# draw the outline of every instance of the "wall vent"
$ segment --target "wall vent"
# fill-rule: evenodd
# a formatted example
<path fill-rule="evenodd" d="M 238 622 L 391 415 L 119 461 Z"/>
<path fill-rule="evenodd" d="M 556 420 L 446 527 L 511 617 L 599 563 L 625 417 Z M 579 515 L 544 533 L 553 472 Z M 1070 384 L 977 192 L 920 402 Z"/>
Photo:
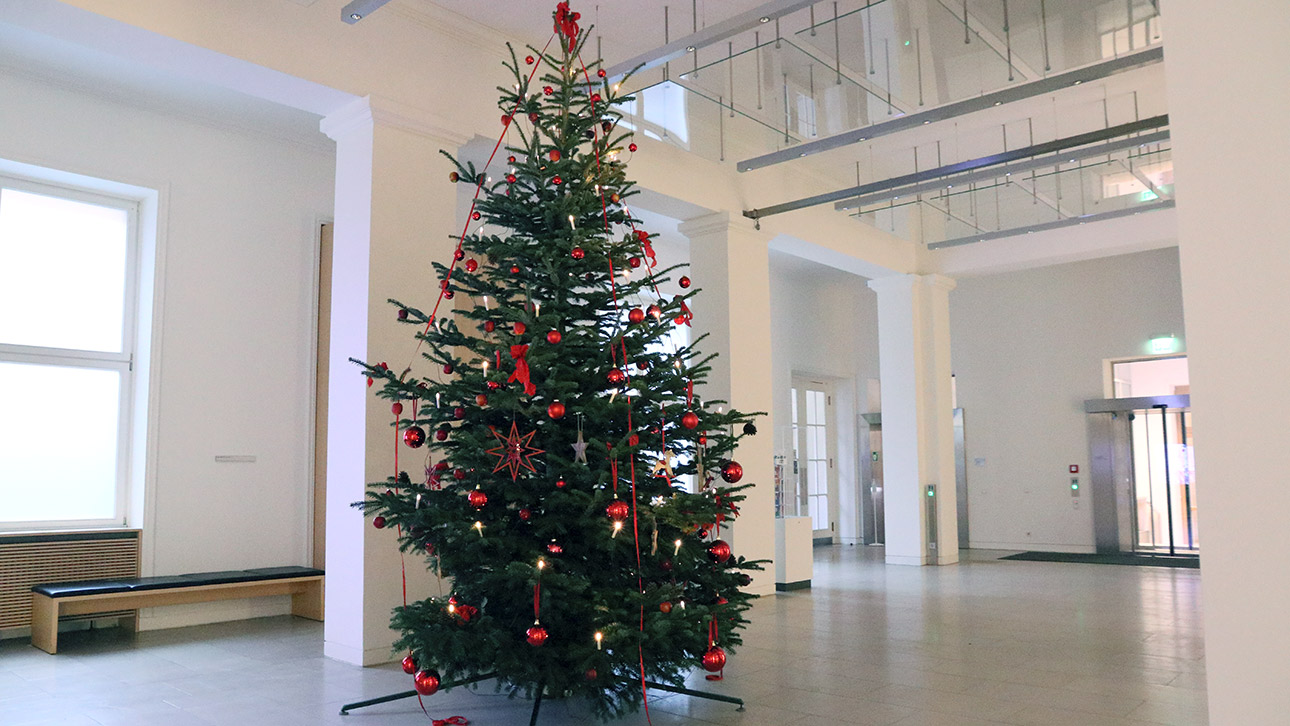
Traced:
<path fill-rule="evenodd" d="M 0 535 L 0 629 L 28 627 L 31 623 L 31 587 L 36 584 L 98 579 L 139 577 L 140 571 L 140 530 L 113 530 L 88 532 L 26 533 Z"/>

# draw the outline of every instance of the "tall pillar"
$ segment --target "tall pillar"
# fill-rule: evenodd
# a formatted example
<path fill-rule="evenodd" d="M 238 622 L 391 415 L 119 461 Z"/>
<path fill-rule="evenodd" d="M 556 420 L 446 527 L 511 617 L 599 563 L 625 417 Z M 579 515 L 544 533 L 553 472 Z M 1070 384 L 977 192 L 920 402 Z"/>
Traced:
<path fill-rule="evenodd" d="M 869 281 L 878 298 L 879 350 L 886 550 L 887 564 L 921 565 L 957 563 L 958 557 L 948 294 L 956 286 L 952 279 L 938 275 L 898 275 Z"/>
<path fill-rule="evenodd" d="M 769 241 L 742 219 L 733 219 L 726 213 L 717 213 L 685 221 L 677 228 L 691 243 L 691 277 L 702 292 L 695 298 L 693 337 L 710 334 L 700 345 L 703 353 L 719 353 L 701 395 L 706 399 L 722 399 L 741 412 L 767 412 L 755 422 L 760 433 L 744 439 L 735 453 L 745 472 L 743 481 L 757 484 L 747 491 L 729 540 L 736 553 L 749 559 L 774 560 L 774 530 L 772 383 L 770 323 Z M 774 562 L 758 573 L 748 591 L 758 594 L 774 593 Z"/>
<path fill-rule="evenodd" d="M 394 473 L 394 453 L 398 445 L 389 402 L 375 397 L 350 358 L 388 365 L 396 371 L 415 364 L 413 328 L 400 324 L 388 298 L 402 299 L 411 305 L 432 304 L 436 290 L 430 261 L 449 261 L 453 247 L 448 235 L 456 232 L 456 194 L 445 179 L 450 168 L 438 150 L 456 151 L 466 140 L 417 120 L 416 114 L 368 96 L 323 119 L 322 129 L 337 145 L 327 445 L 325 655 L 347 662 L 366 665 L 390 661 L 395 634 L 389 628 L 390 611 L 403 600 L 400 555 L 393 530 L 377 530 L 350 504 L 363 500 L 368 482 L 382 481 Z M 433 579 L 418 556 L 407 560 L 408 601 L 424 598 L 432 592 Z M 404 446 L 398 468 L 418 479 L 425 456 Z"/>
<path fill-rule="evenodd" d="M 1284 383 L 1290 354 L 1290 315 L 1286 283 L 1290 276 L 1290 247 L 1286 244 L 1287 214 L 1282 186 L 1290 161 L 1284 128 L 1290 109 L 1290 89 L 1283 72 L 1290 63 L 1290 13 L 1284 4 L 1255 0 L 1233 0 L 1219 4 L 1189 0 L 1162 2 L 1167 38 L 1165 66 L 1177 185 L 1179 245 L 1195 439 L 1196 476 L 1201 487 L 1200 522 L 1206 671 L 1208 675 L 1209 723 L 1217 726 L 1284 723 L 1290 710 L 1290 624 L 1285 615 L 1290 596 L 1290 571 L 1276 543 L 1285 530 L 1290 501 L 1285 451 L 1290 389 Z M 1198 607 L 1196 593 L 1187 592 L 1186 604 Z M 1215 102 L 1235 111 L 1217 113 Z"/>

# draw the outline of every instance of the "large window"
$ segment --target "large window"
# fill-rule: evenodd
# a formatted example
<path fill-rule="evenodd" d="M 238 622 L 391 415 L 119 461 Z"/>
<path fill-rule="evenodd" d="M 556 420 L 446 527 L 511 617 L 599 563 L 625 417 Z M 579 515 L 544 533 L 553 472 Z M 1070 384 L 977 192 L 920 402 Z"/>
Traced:
<path fill-rule="evenodd" d="M 133 366 L 138 202 L 0 176 L 0 529 L 21 529 L 121 525 L 125 517 Z"/>

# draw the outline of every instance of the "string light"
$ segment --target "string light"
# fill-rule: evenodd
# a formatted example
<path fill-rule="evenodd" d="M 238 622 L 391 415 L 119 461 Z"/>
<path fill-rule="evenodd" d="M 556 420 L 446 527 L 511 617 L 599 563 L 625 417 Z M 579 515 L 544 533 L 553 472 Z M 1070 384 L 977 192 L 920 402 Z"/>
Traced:
<path fill-rule="evenodd" d="M 544 570 L 545 566 L 545 562 L 543 558 L 539 558 L 537 562 L 537 567 L 539 571 Z"/>
<path fill-rule="evenodd" d="M 619 521 L 615 521 L 613 524 L 613 532 L 610 538 L 616 538 L 617 534 L 621 531 L 623 527 L 623 523 Z"/>
<path fill-rule="evenodd" d="M 488 370 L 489 364 L 487 360 L 488 359 L 484 359 L 482 363 L 483 372 L 484 376 L 488 376 Z"/>
<path fill-rule="evenodd" d="M 570 214 L 572 215 L 568 215 L 568 219 L 572 229 L 576 230 L 575 219 L 574 215 Z"/>
<path fill-rule="evenodd" d="M 594 633 L 594 637 L 598 650 L 602 650 L 602 644 L 603 636 L 602 632 L 598 631 Z"/>
<path fill-rule="evenodd" d="M 455 603 L 449 602 L 447 609 L 448 614 L 454 614 L 456 609 Z"/>
<path fill-rule="evenodd" d="M 535 317 L 540 317 L 540 309 L 541 305 L 540 301 L 534 303 Z"/>
<path fill-rule="evenodd" d="M 678 538 L 675 542 L 674 557 L 678 554 L 682 544 L 682 540 Z"/>
<path fill-rule="evenodd" d="M 435 402 L 436 408 L 440 407 L 441 396 L 441 392 L 436 392 L 435 396 L 436 404 Z"/>
<path fill-rule="evenodd" d="M 483 527 L 482 521 L 476 521 L 473 526 L 478 532 L 481 539 L 483 535 L 482 531 Z"/>

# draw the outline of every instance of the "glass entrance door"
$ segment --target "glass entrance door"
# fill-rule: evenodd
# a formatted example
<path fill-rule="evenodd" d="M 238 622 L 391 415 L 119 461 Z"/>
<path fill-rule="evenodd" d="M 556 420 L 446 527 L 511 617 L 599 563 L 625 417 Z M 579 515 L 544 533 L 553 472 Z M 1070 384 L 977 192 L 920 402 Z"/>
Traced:
<path fill-rule="evenodd" d="M 1136 551 L 1160 554 L 1199 554 L 1199 536 L 1198 506 L 1190 409 L 1159 406 L 1132 412 L 1131 426 L 1133 507 Z"/>
<path fill-rule="evenodd" d="M 797 379 L 792 389 L 792 427 L 794 454 L 794 471 L 797 477 L 800 511 L 812 518 L 813 537 L 818 541 L 833 540 L 836 505 L 836 484 L 833 473 L 832 390 L 828 383 Z"/>

